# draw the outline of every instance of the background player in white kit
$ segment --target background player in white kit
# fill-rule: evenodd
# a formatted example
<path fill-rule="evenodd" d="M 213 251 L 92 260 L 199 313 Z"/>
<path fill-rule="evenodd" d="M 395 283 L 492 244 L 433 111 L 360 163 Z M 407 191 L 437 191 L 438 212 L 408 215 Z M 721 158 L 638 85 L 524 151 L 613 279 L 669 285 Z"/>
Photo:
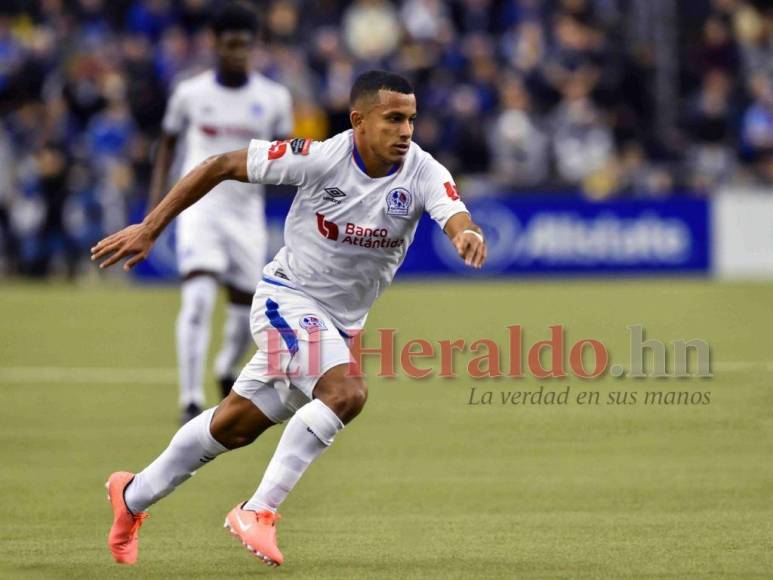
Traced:
<path fill-rule="evenodd" d="M 180 396 L 183 424 L 200 413 L 205 403 L 203 379 L 210 335 L 210 321 L 220 283 L 227 289 L 228 302 L 222 347 L 215 360 L 215 373 L 224 398 L 230 390 L 235 378 L 235 367 L 251 343 L 249 316 L 253 293 L 265 261 L 267 239 L 262 185 L 229 181 L 216 186 L 204 200 L 183 212 L 177 220 L 177 260 L 181 279 L 181 306 L 176 327 Z M 150 195 L 150 208 L 155 207 L 166 190 L 169 170 L 178 141 L 184 146 L 182 169 L 183 175 L 211 155 L 242 148 L 251 138 L 270 139 L 288 137 L 293 130 L 291 96 L 286 88 L 249 69 L 249 55 L 257 35 L 257 18 L 250 7 L 233 2 L 221 9 L 212 20 L 216 57 L 215 68 L 180 82 L 171 95 L 163 122 L 163 132 L 155 162 Z"/>
<path fill-rule="evenodd" d="M 421 213 L 425 210 L 442 227 L 466 264 L 479 269 L 486 259 L 486 247 L 480 230 L 472 221 L 447 170 L 411 141 L 417 105 L 409 82 L 400 76 L 375 70 L 359 77 L 352 88 L 350 117 L 353 129 L 320 143 L 305 142 L 295 147 L 286 142 L 251 141 L 249 148 L 210 158 L 184 177 L 145 220 L 103 240 L 92 249 L 92 259 L 107 258 L 99 267 L 107 267 L 127 256 L 126 270 L 145 258 L 162 229 L 179 213 L 224 180 L 293 184 L 299 186 L 285 226 L 285 246 L 265 269 L 263 281 L 258 285 L 252 309 L 252 331 L 260 349 L 241 374 L 229 396 L 216 408 L 207 410 L 180 429 L 164 452 L 140 473 L 118 472 L 111 475 L 107 485 L 114 516 L 108 543 L 116 562 L 135 563 L 138 550 L 137 534 L 148 507 L 172 491 L 202 465 L 225 451 L 249 444 L 266 429 L 292 416 L 253 497 L 229 512 L 225 526 L 266 564 L 280 565 L 284 559 L 276 544 L 277 509 L 311 463 L 332 443 L 337 432 L 360 412 L 367 398 L 367 388 L 360 374 L 349 372 L 349 350 L 341 332 L 363 325 L 372 302 L 389 285 L 411 242 Z M 281 335 L 284 345 L 279 373 L 268 372 L 267 331 Z M 312 340 L 322 344 L 318 373 L 309 373 Z"/>

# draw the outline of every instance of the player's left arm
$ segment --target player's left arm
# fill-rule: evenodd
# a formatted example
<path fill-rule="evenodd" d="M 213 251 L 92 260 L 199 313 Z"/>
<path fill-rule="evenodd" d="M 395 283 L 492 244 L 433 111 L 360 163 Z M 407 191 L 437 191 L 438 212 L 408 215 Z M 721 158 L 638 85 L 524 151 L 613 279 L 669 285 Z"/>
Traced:
<path fill-rule="evenodd" d="M 474 223 L 470 215 L 467 211 L 462 211 L 453 215 L 448 219 L 444 228 L 444 232 L 449 238 L 456 249 L 460 257 L 464 260 L 466 265 L 474 268 L 479 269 L 484 265 L 487 255 L 487 246 L 481 228 Z"/>
<path fill-rule="evenodd" d="M 480 227 L 474 223 L 469 212 L 461 198 L 450 172 L 438 162 L 430 157 L 421 170 L 419 180 L 423 187 L 423 195 L 425 210 L 444 231 L 467 266 L 479 269 L 484 265 L 487 255 L 486 243 Z"/>

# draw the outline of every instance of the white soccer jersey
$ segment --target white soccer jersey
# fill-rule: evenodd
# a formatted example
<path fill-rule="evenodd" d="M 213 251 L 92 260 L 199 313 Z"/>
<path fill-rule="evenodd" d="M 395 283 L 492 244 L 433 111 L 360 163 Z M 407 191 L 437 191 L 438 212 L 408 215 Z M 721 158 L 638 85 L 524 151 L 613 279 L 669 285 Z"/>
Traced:
<path fill-rule="evenodd" d="M 247 84 L 238 88 L 225 87 L 217 82 L 215 71 L 209 70 L 179 83 L 170 98 L 163 122 L 164 131 L 181 137 L 184 150 L 183 175 L 209 156 L 244 148 L 251 138 L 270 139 L 289 136 L 293 129 L 292 103 L 289 90 L 257 73 L 251 73 Z M 202 213 L 214 211 L 240 214 L 247 208 L 252 215 L 257 205 L 263 213 L 262 187 L 228 180 L 219 185 L 201 201 L 185 211 Z"/>
<path fill-rule="evenodd" d="M 290 142 L 272 142 L 254 139 L 250 142 L 247 165 L 249 181 L 255 183 L 297 185 L 298 189 L 285 223 L 285 245 L 263 271 L 267 281 L 296 288 L 314 299 L 324 307 L 340 330 L 362 328 L 373 301 L 391 284 L 412 240 L 422 211 L 427 211 L 442 229 L 451 215 L 468 210 L 457 194 L 450 172 L 413 142 L 402 165 L 392 174 L 379 178 L 369 177 L 363 170 L 353 143 L 353 131 L 349 130 L 322 142 L 297 139 Z"/>

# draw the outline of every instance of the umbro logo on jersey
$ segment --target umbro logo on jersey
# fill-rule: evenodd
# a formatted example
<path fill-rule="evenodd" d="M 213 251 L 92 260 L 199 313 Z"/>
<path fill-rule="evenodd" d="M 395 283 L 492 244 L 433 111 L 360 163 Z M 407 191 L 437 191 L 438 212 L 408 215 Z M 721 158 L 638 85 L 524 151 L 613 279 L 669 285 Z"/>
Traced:
<path fill-rule="evenodd" d="M 329 187 L 324 189 L 326 194 L 323 198 L 323 200 L 331 202 L 337 205 L 341 203 L 346 195 L 346 193 L 341 190 L 337 187 Z"/>

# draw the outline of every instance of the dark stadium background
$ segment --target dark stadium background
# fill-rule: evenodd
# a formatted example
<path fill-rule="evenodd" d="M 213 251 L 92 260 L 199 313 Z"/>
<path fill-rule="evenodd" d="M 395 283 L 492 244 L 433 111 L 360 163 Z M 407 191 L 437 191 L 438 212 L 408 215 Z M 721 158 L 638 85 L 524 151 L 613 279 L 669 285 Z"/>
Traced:
<path fill-rule="evenodd" d="M 296 135 L 320 139 L 348 128 L 347 97 L 352 78 L 366 68 L 381 67 L 405 73 L 415 82 L 420 112 L 414 139 L 451 169 L 465 195 L 511 196 L 561 194 L 595 200 L 706 196 L 727 185 L 770 187 L 773 182 L 773 102 L 770 9 L 765 2 L 733 0 L 510 0 L 308 2 L 279 0 L 255 3 L 262 20 L 262 42 L 255 50 L 254 67 L 291 88 L 295 101 Z M 209 65 L 211 42 L 206 30 L 207 15 L 219 2 L 203 0 L 3 0 L 0 10 L 0 260 L 4 274 L 42 277 L 53 273 L 84 274 L 86 249 L 101 236 L 141 214 L 166 97 L 174 82 Z"/>

